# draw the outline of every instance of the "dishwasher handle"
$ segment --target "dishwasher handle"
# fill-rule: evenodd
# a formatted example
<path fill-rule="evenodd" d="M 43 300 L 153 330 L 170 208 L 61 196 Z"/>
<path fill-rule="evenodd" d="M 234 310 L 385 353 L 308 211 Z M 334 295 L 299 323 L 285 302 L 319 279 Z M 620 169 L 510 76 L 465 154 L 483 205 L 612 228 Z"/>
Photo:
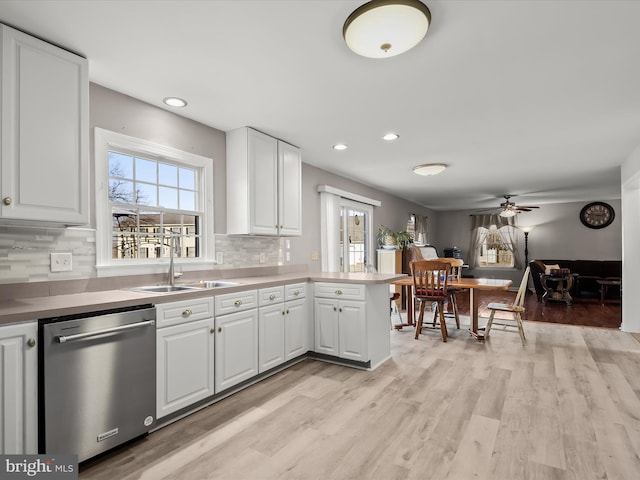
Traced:
<path fill-rule="evenodd" d="M 155 325 L 155 320 L 150 320 L 141 322 L 133 323 L 111 328 L 89 332 L 65 336 L 66 335 L 60 335 L 55 337 L 55 341 L 58 343 L 65 343 L 71 341 L 84 339 L 104 334 L 121 332 L 124 331 L 141 327 Z"/>

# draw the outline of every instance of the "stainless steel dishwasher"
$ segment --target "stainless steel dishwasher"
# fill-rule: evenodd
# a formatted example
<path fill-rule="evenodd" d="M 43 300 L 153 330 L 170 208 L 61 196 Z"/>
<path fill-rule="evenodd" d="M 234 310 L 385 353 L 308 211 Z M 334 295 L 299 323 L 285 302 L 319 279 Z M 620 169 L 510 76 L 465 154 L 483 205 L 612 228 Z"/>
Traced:
<path fill-rule="evenodd" d="M 155 309 L 149 305 L 137 308 L 113 310 L 95 313 L 90 316 L 82 315 L 52 318 L 39 321 L 40 350 L 39 363 L 40 400 L 39 405 L 39 453 L 77 454 L 80 462 L 146 433 L 154 425 L 156 388 L 155 369 L 156 353 L 155 332 Z"/>

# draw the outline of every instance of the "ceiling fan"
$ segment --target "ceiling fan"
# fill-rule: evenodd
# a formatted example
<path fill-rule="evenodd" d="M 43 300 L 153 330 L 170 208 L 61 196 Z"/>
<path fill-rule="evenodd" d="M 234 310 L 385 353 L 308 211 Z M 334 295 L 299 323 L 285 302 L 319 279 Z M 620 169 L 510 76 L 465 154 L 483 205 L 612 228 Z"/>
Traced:
<path fill-rule="evenodd" d="M 511 195 L 504 195 L 505 201 L 500 204 L 501 211 L 499 213 L 500 216 L 505 217 L 511 217 L 515 215 L 520 212 L 530 212 L 532 209 L 539 208 L 538 206 L 520 206 L 515 204 L 514 202 L 510 201 Z"/>

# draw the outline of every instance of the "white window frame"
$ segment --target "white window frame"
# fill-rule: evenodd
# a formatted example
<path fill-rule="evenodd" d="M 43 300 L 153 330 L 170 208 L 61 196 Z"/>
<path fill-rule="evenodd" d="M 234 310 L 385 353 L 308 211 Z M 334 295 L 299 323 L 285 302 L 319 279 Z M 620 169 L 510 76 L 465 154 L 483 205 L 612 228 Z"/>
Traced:
<path fill-rule="evenodd" d="M 174 258 L 175 264 L 184 270 L 201 270 L 213 267 L 215 263 L 214 208 L 213 197 L 213 159 L 153 142 L 110 131 L 96 127 L 94 130 L 95 168 L 96 243 L 96 268 L 98 276 L 114 276 L 130 270 L 132 274 L 144 274 L 163 273 L 167 271 L 169 259 L 113 259 L 111 250 L 112 218 L 108 192 L 109 181 L 108 154 L 110 150 L 123 150 L 132 152 L 143 157 L 146 155 L 156 159 L 165 159 L 197 169 L 201 172 L 199 176 L 199 201 L 202 206 L 200 251 L 202 256 L 195 258 Z"/>

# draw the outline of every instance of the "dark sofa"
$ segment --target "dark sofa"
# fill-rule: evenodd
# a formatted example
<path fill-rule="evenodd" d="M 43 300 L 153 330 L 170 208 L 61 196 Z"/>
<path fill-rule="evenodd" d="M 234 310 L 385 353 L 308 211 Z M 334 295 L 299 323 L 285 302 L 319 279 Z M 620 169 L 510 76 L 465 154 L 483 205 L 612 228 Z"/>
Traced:
<path fill-rule="evenodd" d="M 568 268 L 572 274 L 579 274 L 570 292 L 574 298 L 600 298 L 601 287 L 596 280 L 603 279 L 620 279 L 622 275 L 622 262 L 618 260 L 533 260 L 529 262 L 531 275 L 538 299 L 539 301 L 544 293 L 540 278 L 540 274 L 545 272 L 545 265 L 557 265 L 561 268 Z M 620 299 L 620 289 L 616 286 L 609 286 L 607 289 L 607 298 L 612 299 Z"/>

